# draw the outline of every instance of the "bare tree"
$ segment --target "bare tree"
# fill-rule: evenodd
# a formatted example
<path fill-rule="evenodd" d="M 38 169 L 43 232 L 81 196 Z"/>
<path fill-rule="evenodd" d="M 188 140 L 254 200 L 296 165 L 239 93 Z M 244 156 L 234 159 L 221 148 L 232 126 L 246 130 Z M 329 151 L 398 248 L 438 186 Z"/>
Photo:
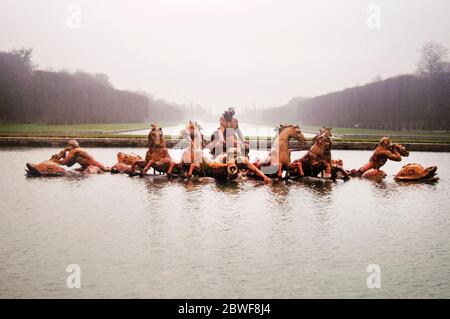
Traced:
<path fill-rule="evenodd" d="M 448 70 L 448 64 L 447 60 L 448 51 L 445 47 L 434 41 L 429 42 L 425 43 L 421 50 L 421 55 L 420 59 L 418 63 L 418 74 L 428 76 L 444 72 Z"/>

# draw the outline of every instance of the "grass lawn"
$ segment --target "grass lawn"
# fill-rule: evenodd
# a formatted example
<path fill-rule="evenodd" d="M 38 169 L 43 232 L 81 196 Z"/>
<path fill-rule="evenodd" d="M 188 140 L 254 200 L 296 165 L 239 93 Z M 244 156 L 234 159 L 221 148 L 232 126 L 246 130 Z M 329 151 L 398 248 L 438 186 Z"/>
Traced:
<path fill-rule="evenodd" d="M 27 133 L 40 132 L 71 132 L 69 131 L 102 132 L 124 130 L 136 130 L 148 128 L 149 124 L 147 123 L 103 123 L 101 124 L 86 124 L 64 125 L 56 125 L 34 124 L 0 124 L 0 132 L 4 133 L 8 132 L 12 132 L 16 133 L 21 132 Z"/>
<path fill-rule="evenodd" d="M 422 137 L 424 138 L 418 137 L 391 137 L 391 142 L 396 143 L 421 143 L 444 144 L 450 144 L 450 138 L 441 138 L 437 139 L 432 137 Z M 343 142 L 369 142 L 378 143 L 380 139 L 375 137 L 345 137 L 341 138 L 335 138 L 334 141 Z"/>
<path fill-rule="evenodd" d="M 0 136 L 50 137 L 60 136 L 67 137 L 113 137 L 142 138 L 142 135 L 125 135 L 118 134 L 123 131 L 130 131 L 141 130 L 149 128 L 149 122 L 142 122 L 140 123 L 112 123 L 90 124 L 62 125 L 28 124 L 6 124 L 0 123 Z M 380 136 L 390 136 L 394 142 L 403 143 L 450 143 L 450 132 L 421 131 L 403 131 L 377 130 L 357 128 L 346 128 L 336 127 L 332 129 L 335 134 L 336 141 L 349 142 L 377 142 Z M 303 125 L 301 129 L 305 132 L 318 132 L 321 126 Z M 161 122 L 160 125 L 164 127 L 180 124 L 171 122 Z"/>
<path fill-rule="evenodd" d="M 109 135 L 107 136 L 115 135 L 122 131 L 130 131 L 147 129 L 151 125 L 147 122 L 143 122 L 141 123 L 107 123 L 91 124 L 57 125 L 35 124 L 16 124 L 0 123 L 0 136 L 56 136 L 60 135 L 69 136 L 91 136 L 95 137 Z M 175 123 L 158 123 L 163 126 L 168 126 Z"/>
<path fill-rule="evenodd" d="M 333 127 L 333 133 L 344 135 L 389 135 L 396 136 L 394 135 L 403 136 L 435 136 L 450 137 L 450 132 L 438 131 L 405 131 L 383 130 L 358 128 Z M 318 132 L 321 126 L 304 125 L 300 127 L 305 131 Z"/>

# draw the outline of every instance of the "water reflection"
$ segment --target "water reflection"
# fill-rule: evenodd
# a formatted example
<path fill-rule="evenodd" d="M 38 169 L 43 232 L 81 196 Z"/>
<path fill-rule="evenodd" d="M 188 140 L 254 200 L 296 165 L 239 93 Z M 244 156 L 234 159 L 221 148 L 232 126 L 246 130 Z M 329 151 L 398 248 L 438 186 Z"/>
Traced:
<path fill-rule="evenodd" d="M 289 194 L 289 190 L 292 185 L 294 185 L 294 182 L 292 181 L 274 181 L 270 188 L 271 191 L 275 194 L 281 196 L 281 197 L 286 196 Z"/>
<path fill-rule="evenodd" d="M 410 182 L 400 181 L 396 182 L 397 186 L 400 187 L 407 187 L 416 188 L 416 187 L 428 189 L 436 189 L 438 188 L 439 180 L 430 180 L 430 181 Z"/>
<path fill-rule="evenodd" d="M 312 179 L 306 178 L 304 179 L 298 180 L 299 184 L 303 186 L 302 188 L 306 191 L 311 193 L 314 196 L 319 196 L 319 198 L 324 199 L 331 198 L 332 193 L 334 184 L 339 183 L 328 180 L 323 180 L 311 178 Z"/>
<path fill-rule="evenodd" d="M 238 195 L 241 190 L 243 189 L 243 185 L 240 183 L 243 181 L 233 180 L 217 180 L 215 184 L 216 186 L 216 190 L 226 194 L 237 195 Z"/>
<path fill-rule="evenodd" d="M 274 198 L 267 198 L 268 205 L 276 209 L 281 212 L 291 211 L 293 208 L 293 204 L 289 201 L 289 197 L 290 187 L 295 184 L 291 181 L 275 181 L 268 188 Z"/>
<path fill-rule="evenodd" d="M 0 275 L 0 297 L 82 297 L 215 298 L 240 297 L 245 298 L 362 297 L 450 297 L 450 288 L 448 284 L 450 240 L 450 217 L 447 210 L 450 205 L 450 156 L 446 154 L 412 153 L 408 161 L 439 164 L 440 182 L 432 184 L 408 184 L 395 182 L 392 177 L 404 163 L 390 163 L 386 165 L 387 178 L 379 184 L 357 178 L 347 182 L 326 182 L 312 179 L 283 181 L 275 179 L 271 186 L 252 179 L 237 181 L 193 180 L 170 179 L 165 176 L 132 177 L 108 174 L 54 178 L 24 178 L 24 163 L 47 158 L 55 149 L 29 149 L 25 151 L 0 150 L 0 160 L 10 165 L 0 166 L 0 194 L 0 260 L 4 261 Z M 77 291 L 65 288 L 64 270 L 68 263 L 80 262 L 90 288 Z M 365 267 L 372 262 L 381 264 L 395 281 L 383 281 L 383 289 L 367 292 Z M 369 157 L 371 152 L 340 151 L 335 156 L 345 160 L 349 167 L 357 167 Z M 112 165 L 118 149 L 90 149 L 99 161 Z"/>
<path fill-rule="evenodd" d="M 169 187 L 174 184 L 178 184 L 179 182 L 178 180 L 167 178 L 167 176 L 163 175 L 154 175 L 156 176 L 134 177 L 129 177 L 132 178 L 137 179 L 142 181 L 145 187 L 148 191 L 149 192 L 155 195 L 161 194 L 161 191 L 166 188 Z"/>
<path fill-rule="evenodd" d="M 373 191 L 377 196 L 386 198 L 391 197 L 395 197 L 405 192 L 418 191 L 433 191 L 437 190 L 436 182 L 424 183 L 418 183 L 414 182 L 410 183 L 400 182 L 389 182 L 386 180 L 376 182 L 370 181 L 365 181 L 373 184 Z"/>

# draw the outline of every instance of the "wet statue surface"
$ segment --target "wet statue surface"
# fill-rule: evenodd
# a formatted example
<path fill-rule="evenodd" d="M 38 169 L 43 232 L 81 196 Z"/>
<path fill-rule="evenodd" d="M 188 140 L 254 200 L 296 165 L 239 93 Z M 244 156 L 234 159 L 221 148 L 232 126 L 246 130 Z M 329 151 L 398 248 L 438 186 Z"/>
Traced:
<path fill-rule="evenodd" d="M 389 138 L 383 137 L 375 149 L 367 164 L 358 169 L 345 170 L 343 159 L 333 159 L 331 152 L 332 148 L 332 128 L 322 128 L 312 140 L 312 145 L 302 157 L 292 161 L 289 140 L 294 139 L 304 145 L 305 139 L 298 125 L 283 124 L 279 127 L 270 151 L 265 159 L 251 162 L 248 155 L 249 148 L 241 133 L 237 134 L 241 140 L 237 139 L 234 130 L 238 128 L 237 120 L 233 119 L 233 111 L 227 120 L 227 111 L 220 120 L 219 135 L 223 138 L 213 139 L 206 147 L 212 153 L 212 158 L 206 157 L 204 153 L 205 143 L 201 129 L 197 122 L 189 121 L 181 134 L 184 138 L 185 146 L 180 161 L 175 162 L 169 153 L 162 129 L 157 123 L 152 123 L 148 136 L 148 148 L 144 160 L 140 155 L 117 152 L 117 164 L 110 168 L 95 160 L 93 156 L 81 147 L 76 140 L 70 140 L 64 149 L 47 160 L 37 164 L 26 163 L 27 176 L 62 176 L 68 173 L 61 165 L 70 167 L 78 163 L 80 167 L 75 170 L 87 175 L 106 172 L 145 176 L 150 168 L 169 177 L 174 176 L 191 178 L 193 176 L 209 177 L 219 179 L 235 179 L 239 176 L 257 177 L 267 183 L 272 183 L 270 177 L 282 178 L 285 171 L 285 178 L 295 177 L 299 178 L 310 177 L 348 180 L 351 176 L 379 181 L 387 176 L 381 169 L 389 160 L 399 162 L 410 153 L 404 145 L 392 143 Z M 413 163 L 404 166 L 394 179 L 400 181 L 437 181 L 435 166 L 425 169 L 419 164 Z M 222 132 L 230 128 L 232 133 L 225 141 Z M 229 128 L 223 122 L 234 126 Z"/>
<path fill-rule="evenodd" d="M 117 153 L 117 162 L 112 169 L 95 160 L 93 156 L 83 149 L 76 140 L 69 141 L 63 150 L 38 165 L 27 163 L 27 175 L 32 176 L 60 176 L 66 174 L 59 165 L 72 166 L 79 163 L 77 170 L 87 174 L 101 173 L 106 171 L 114 173 L 127 173 L 131 176 L 139 175 L 145 176 L 150 169 L 168 176 L 188 177 L 197 176 L 232 180 L 238 177 L 257 177 L 267 184 L 272 182 L 271 177 L 284 178 L 296 177 L 329 178 L 334 181 L 338 179 L 347 180 L 352 176 L 381 181 L 387 174 L 381 170 L 388 160 L 399 162 L 405 157 L 409 156 L 409 152 L 403 145 L 391 143 L 389 137 L 383 137 L 375 149 L 368 163 L 357 169 L 345 170 L 343 159 L 332 159 L 332 128 L 324 127 L 313 137 L 311 145 L 304 156 L 292 161 L 289 141 L 293 139 L 304 145 L 306 141 L 299 125 L 282 124 L 277 128 L 270 152 L 264 160 L 250 161 L 249 154 L 250 148 L 235 116 L 235 110 L 231 106 L 220 116 L 218 128 L 213 132 L 210 143 L 206 145 L 200 126 L 196 121 L 189 121 L 180 133 L 184 141 L 184 149 L 180 161 L 173 160 L 166 145 L 163 129 L 156 123 L 151 124 L 148 136 L 148 148 L 144 159 L 138 155 L 121 152 Z M 396 180 L 408 181 L 414 178 L 404 178 L 405 172 L 399 172 Z M 211 158 L 204 155 L 204 149 L 209 150 Z M 419 168 L 415 166 L 416 175 L 420 175 Z M 416 182 L 426 178 L 415 178 Z M 434 178 L 437 168 L 432 172 Z M 428 182 L 438 179 L 429 178 Z"/>
<path fill-rule="evenodd" d="M 51 156 L 50 160 L 44 161 L 36 165 L 36 164 L 27 163 L 26 166 L 27 167 L 26 171 L 28 176 L 62 176 L 68 173 L 62 166 L 73 167 L 76 163 L 80 166 L 75 170 L 84 174 L 94 174 L 106 172 L 110 172 L 110 168 L 106 167 L 102 164 L 95 160 L 93 156 L 85 150 L 81 148 L 78 142 L 74 140 L 70 140 L 65 148 L 56 154 Z"/>
<path fill-rule="evenodd" d="M 402 181 L 406 182 L 411 181 L 425 181 L 427 182 L 436 181 L 439 179 L 436 175 L 437 167 L 433 166 L 425 168 L 421 164 L 415 163 L 411 163 L 402 167 L 402 169 L 395 175 L 394 179 L 398 181 Z"/>

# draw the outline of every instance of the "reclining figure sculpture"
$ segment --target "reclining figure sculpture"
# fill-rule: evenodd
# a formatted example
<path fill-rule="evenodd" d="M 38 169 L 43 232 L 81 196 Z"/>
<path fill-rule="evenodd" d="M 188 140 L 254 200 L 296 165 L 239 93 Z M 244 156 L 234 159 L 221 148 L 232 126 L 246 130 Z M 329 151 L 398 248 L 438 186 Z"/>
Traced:
<path fill-rule="evenodd" d="M 62 166 L 64 165 L 70 167 L 78 163 L 81 166 L 75 170 L 85 174 L 94 174 L 98 173 L 109 172 L 110 169 L 94 159 L 95 158 L 85 150 L 80 147 L 79 143 L 75 140 L 70 140 L 65 148 L 57 154 L 53 155 L 50 160 L 45 161 L 38 164 L 27 163 L 27 174 L 31 176 L 61 176 L 66 174 L 66 170 Z"/>

